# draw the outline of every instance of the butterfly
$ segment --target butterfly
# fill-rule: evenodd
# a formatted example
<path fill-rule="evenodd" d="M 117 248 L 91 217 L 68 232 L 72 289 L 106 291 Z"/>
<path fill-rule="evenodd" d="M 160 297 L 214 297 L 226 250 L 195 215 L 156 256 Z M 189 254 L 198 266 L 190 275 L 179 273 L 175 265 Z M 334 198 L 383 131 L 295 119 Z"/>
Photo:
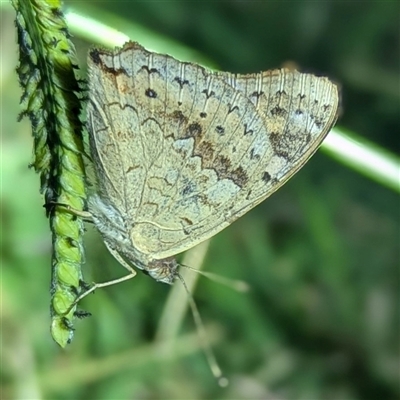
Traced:
<path fill-rule="evenodd" d="M 87 115 L 91 158 L 97 179 L 97 191 L 89 198 L 86 216 L 90 217 L 101 234 L 109 251 L 130 273 L 125 279 L 133 277 L 135 273 L 133 266 L 143 270 L 156 280 L 170 284 L 178 277 L 176 255 L 189 249 L 215 235 L 272 194 L 300 169 L 315 152 L 336 121 L 338 113 L 339 95 L 337 86 L 328 79 L 287 69 L 279 69 L 245 75 L 211 71 L 193 63 L 181 62 L 170 56 L 150 52 L 135 42 L 129 42 L 114 51 L 92 49 L 89 53 L 89 96 Z"/>

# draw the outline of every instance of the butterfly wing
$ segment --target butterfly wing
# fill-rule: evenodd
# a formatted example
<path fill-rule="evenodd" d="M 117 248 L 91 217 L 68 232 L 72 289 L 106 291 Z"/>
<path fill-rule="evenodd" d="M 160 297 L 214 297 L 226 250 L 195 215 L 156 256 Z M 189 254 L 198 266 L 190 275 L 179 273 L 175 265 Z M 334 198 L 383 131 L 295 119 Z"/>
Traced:
<path fill-rule="evenodd" d="M 169 56 L 151 53 L 134 43 L 129 43 L 116 52 L 92 51 L 89 62 L 91 87 L 87 118 L 91 124 L 92 149 L 103 195 L 112 200 L 113 205 L 124 217 L 132 244 L 137 250 L 156 259 L 173 256 L 213 236 L 274 192 L 298 170 L 316 150 L 334 123 L 337 115 L 338 99 L 337 88 L 328 79 L 286 70 L 268 71 L 260 74 L 238 75 L 227 73 L 214 73 L 194 64 L 180 62 Z"/>

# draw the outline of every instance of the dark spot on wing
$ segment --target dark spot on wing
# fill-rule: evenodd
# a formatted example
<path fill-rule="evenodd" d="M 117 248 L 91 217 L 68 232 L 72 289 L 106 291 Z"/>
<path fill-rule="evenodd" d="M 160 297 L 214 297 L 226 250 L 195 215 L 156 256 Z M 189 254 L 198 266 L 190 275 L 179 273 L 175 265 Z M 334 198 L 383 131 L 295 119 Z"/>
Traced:
<path fill-rule="evenodd" d="M 145 94 L 147 97 L 152 98 L 157 98 L 157 93 L 152 89 L 148 88 L 147 90 L 146 88 Z"/>
<path fill-rule="evenodd" d="M 256 153 L 254 148 L 252 148 L 250 152 L 250 158 L 251 160 L 256 159 L 256 160 L 260 159 L 260 155 Z"/>
<path fill-rule="evenodd" d="M 278 156 L 283 158 L 288 159 L 289 155 L 287 149 L 284 136 L 281 134 L 275 132 L 271 132 L 270 137 L 271 143 L 275 152 Z"/>
<path fill-rule="evenodd" d="M 183 221 L 188 225 L 193 225 L 193 222 L 189 219 L 185 217 L 181 217 L 182 222 Z"/>
<path fill-rule="evenodd" d="M 316 118 L 314 120 L 314 124 L 318 127 L 316 128 L 321 128 L 323 125 L 323 123 L 320 119 Z"/>
<path fill-rule="evenodd" d="M 240 166 L 235 169 L 231 169 L 231 161 L 225 156 L 220 155 L 214 160 L 212 168 L 216 171 L 217 175 L 220 180 L 225 179 L 229 179 L 233 181 L 237 185 L 241 187 L 247 184 L 248 180 L 248 176 L 242 167 Z"/>
<path fill-rule="evenodd" d="M 147 65 L 143 65 L 141 68 L 141 70 L 145 70 L 149 75 L 153 73 L 159 73 L 158 69 L 154 68 L 152 68 L 150 69 Z"/>
<path fill-rule="evenodd" d="M 171 114 L 172 118 L 178 121 L 179 123 L 180 124 L 187 123 L 187 118 L 180 110 L 176 110 Z"/>
<path fill-rule="evenodd" d="M 177 82 L 182 89 L 184 85 L 189 85 L 189 81 L 185 79 L 186 80 L 183 80 L 179 77 L 175 77 L 173 80 L 173 82 Z"/>
<path fill-rule="evenodd" d="M 229 105 L 229 107 L 228 114 L 229 114 L 236 110 L 239 110 L 238 106 L 234 105 L 236 106 Z"/>
<path fill-rule="evenodd" d="M 205 94 L 207 99 L 208 99 L 216 94 L 215 93 L 214 91 L 210 91 L 207 89 L 205 89 L 201 92 L 204 94 Z"/>
<path fill-rule="evenodd" d="M 259 92 L 255 91 L 249 96 L 252 97 L 256 97 L 258 98 L 264 94 L 264 92 L 262 91 Z"/>
<path fill-rule="evenodd" d="M 199 144 L 195 149 L 194 154 L 201 157 L 202 161 L 202 167 L 205 168 L 209 168 L 213 166 L 214 149 L 212 144 L 208 142 L 204 141 L 203 141 L 199 143 Z"/>
<path fill-rule="evenodd" d="M 217 125 L 219 126 L 216 126 L 215 130 L 218 134 L 223 135 L 225 132 L 224 126 L 223 128 L 221 125 Z"/>
<path fill-rule="evenodd" d="M 109 67 L 104 64 L 102 59 L 101 56 L 105 54 L 104 52 L 97 49 L 93 49 L 89 51 L 89 56 L 92 62 L 97 65 L 99 66 L 105 71 L 115 76 L 122 74 L 129 76 L 128 72 L 121 66 L 121 67 L 117 69 L 115 68 Z"/>
<path fill-rule="evenodd" d="M 228 173 L 231 166 L 231 162 L 230 161 L 227 157 L 220 155 L 215 159 L 213 166 L 213 167 L 217 174 L 220 179 L 224 179 L 228 177 Z"/>
<path fill-rule="evenodd" d="M 245 186 L 248 182 L 248 178 L 247 174 L 244 169 L 240 166 L 239 167 L 232 171 L 231 173 L 231 177 L 230 177 L 234 182 L 237 185 L 241 187 Z"/>
<path fill-rule="evenodd" d="M 253 130 L 252 129 L 248 129 L 248 128 L 247 124 L 244 124 L 244 135 L 253 134 Z"/>
<path fill-rule="evenodd" d="M 271 176 L 266 170 L 263 174 L 262 179 L 265 183 L 269 183 L 271 180 Z"/>
<path fill-rule="evenodd" d="M 201 135 L 202 133 L 202 128 L 200 124 L 196 122 L 193 123 L 189 125 L 188 126 L 187 131 L 187 135 L 190 137 L 196 137 Z"/>
<path fill-rule="evenodd" d="M 284 117 L 287 113 L 287 112 L 284 108 L 277 106 L 270 111 L 272 116 Z"/>

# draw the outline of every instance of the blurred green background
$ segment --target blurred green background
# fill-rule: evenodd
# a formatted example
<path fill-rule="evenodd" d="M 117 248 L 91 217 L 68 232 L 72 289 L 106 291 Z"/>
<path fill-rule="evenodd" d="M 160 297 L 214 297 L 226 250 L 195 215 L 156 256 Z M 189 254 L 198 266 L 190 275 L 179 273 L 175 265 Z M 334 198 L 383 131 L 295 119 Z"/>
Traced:
<path fill-rule="evenodd" d="M 28 120 L 17 123 L 20 93 L 15 70 L 18 59 L 12 8 L 2 4 L 1 42 L 2 73 L 1 80 L 2 176 L 1 198 L 2 292 L 1 317 L 2 342 L 1 399 L 382 399 L 399 399 L 399 238 L 399 195 L 341 165 L 319 151 L 301 171 L 276 194 L 212 239 L 203 268 L 227 277 L 245 280 L 252 286 L 249 293 L 241 294 L 201 277 L 194 295 L 219 363 L 231 385 L 221 389 L 212 376 L 198 343 L 192 317 L 187 314 L 170 358 L 163 356 L 153 341 L 162 312 L 174 314 L 174 310 L 163 310 L 170 288 L 142 274 L 125 283 L 101 290 L 83 300 L 81 306 L 94 316 L 76 323 L 75 341 L 64 351 L 56 346 L 49 334 L 49 296 L 51 241 L 39 191 L 39 177 L 27 167 L 31 159 L 32 140 Z M 131 40 L 151 34 L 172 54 L 181 44 L 195 50 L 220 69 L 241 73 L 276 68 L 291 60 L 303 70 L 327 75 L 342 85 L 343 114 L 337 124 L 398 154 L 400 149 L 400 52 L 399 1 L 352 2 L 315 1 L 142 1 L 110 1 L 68 2 L 64 4 L 118 29 L 128 29 Z M 85 280 L 100 282 L 120 276 L 125 272 L 107 252 L 98 234 L 88 225 Z M 83 69 L 89 42 L 76 32 L 74 39 Z"/>

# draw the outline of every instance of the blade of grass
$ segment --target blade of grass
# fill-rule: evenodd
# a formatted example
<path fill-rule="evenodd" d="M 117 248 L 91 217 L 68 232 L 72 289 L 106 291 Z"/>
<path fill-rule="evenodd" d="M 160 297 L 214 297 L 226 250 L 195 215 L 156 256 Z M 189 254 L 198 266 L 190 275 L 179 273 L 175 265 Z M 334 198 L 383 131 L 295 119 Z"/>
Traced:
<path fill-rule="evenodd" d="M 342 128 L 335 127 L 326 138 L 322 145 L 322 149 L 335 160 L 380 184 L 386 186 L 395 191 L 400 192 L 400 159 L 390 152 L 375 144 L 349 131 L 346 131 Z"/>

